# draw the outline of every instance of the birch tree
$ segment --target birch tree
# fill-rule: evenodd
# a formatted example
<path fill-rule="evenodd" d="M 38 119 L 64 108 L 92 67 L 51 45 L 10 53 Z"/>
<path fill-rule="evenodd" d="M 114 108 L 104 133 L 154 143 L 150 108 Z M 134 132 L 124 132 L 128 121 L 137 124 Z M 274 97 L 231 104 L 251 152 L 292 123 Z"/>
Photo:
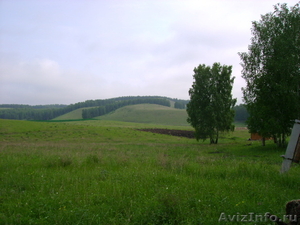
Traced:
<path fill-rule="evenodd" d="M 214 63 L 212 67 L 203 64 L 194 69 L 194 76 L 193 74 L 194 81 L 189 91 L 190 101 L 187 105 L 188 121 L 195 129 L 195 135 L 197 140 L 205 140 L 209 137 L 211 145 L 212 143 L 218 144 L 219 134 L 220 132 L 231 131 L 235 128 L 232 124 L 234 117 L 234 112 L 233 108 L 237 99 L 233 99 L 231 94 L 234 77 L 231 77 L 232 70 L 232 66 L 220 65 L 220 63 Z"/>
<path fill-rule="evenodd" d="M 276 143 L 280 146 L 285 145 L 286 137 L 290 133 L 294 120 L 300 118 L 300 9 L 299 3 L 289 9 L 286 4 L 278 4 L 274 6 L 274 12 L 261 16 L 261 21 L 253 21 L 251 45 L 248 48 L 248 52 L 239 53 L 242 62 L 241 64 L 243 68 L 242 75 L 246 82 L 246 86 L 243 90 L 243 97 L 248 111 L 250 115 L 247 122 L 251 132 L 255 132 L 264 137 L 273 137 Z"/>

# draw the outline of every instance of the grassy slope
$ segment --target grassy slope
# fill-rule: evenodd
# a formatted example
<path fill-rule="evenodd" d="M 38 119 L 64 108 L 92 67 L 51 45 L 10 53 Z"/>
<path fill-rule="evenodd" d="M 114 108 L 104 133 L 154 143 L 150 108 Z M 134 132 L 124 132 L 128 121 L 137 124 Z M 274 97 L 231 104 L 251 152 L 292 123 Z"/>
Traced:
<path fill-rule="evenodd" d="M 181 109 L 177 109 L 154 104 L 139 104 L 137 105 L 132 105 L 123 107 L 109 114 L 102 116 L 96 117 L 96 119 L 117 121 L 147 123 L 159 124 L 181 126 L 187 126 L 188 124 L 186 121 L 187 115 L 186 110 Z M 81 108 L 52 119 L 55 120 L 71 120 L 82 119 L 82 110 L 86 108 Z"/>
<path fill-rule="evenodd" d="M 247 215 L 251 213 L 258 216 L 268 212 L 281 216 L 285 213 L 284 208 L 285 202 L 299 197 L 299 166 L 294 165 L 287 175 L 279 175 L 282 159 L 278 156 L 284 153 L 284 149 L 277 149 L 269 140 L 266 147 L 261 147 L 258 141 L 249 146 L 247 131 L 241 130 L 222 137 L 219 145 L 210 145 L 206 142 L 196 142 L 195 140 L 137 131 L 135 127 L 153 127 L 153 124 L 141 124 L 106 121 L 51 122 L 53 123 L 21 121 L 0 120 L 0 218 L 1 224 L 242 224 L 242 221 L 224 222 L 228 215 Z M 219 223 L 221 212 L 226 214 Z M 256 220 L 257 224 L 267 224 Z"/>
<path fill-rule="evenodd" d="M 132 122 L 145 123 L 160 124 L 180 126 L 188 126 L 188 123 L 186 121 L 187 115 L 186 110 L 182 109 L 177 109 L 169 107 L 153 104 L 139 104 L 137 105 L 125 106 L 109 114 L 102 116 L 96 118 L 96 119 L 107 120 L 117 121 Z"/>
<path fill-rule="evenodd" d="M 73 120 L 82 119 L 82 110 L 84 109 L 93 108 L 91 107 L 86 107 L 84 108 L 80 108 L 72 111 L 68 113 L 62 115 L 53 119 L 54 120 Z"/>

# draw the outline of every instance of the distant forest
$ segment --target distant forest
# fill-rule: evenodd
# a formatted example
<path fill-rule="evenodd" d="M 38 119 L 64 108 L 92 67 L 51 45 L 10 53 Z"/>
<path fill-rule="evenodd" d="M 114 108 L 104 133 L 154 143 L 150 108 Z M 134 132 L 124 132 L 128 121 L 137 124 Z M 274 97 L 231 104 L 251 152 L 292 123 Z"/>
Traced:
<path fill-rule="evenodd" d="M 100 100 L 88 100 L 84 102 L 79 102 L 74 104 L 66 105 L 57 104 L 45 105 L 37 105 L 33 106 L 29 105 L 11 104 L 4 104 L 0 105 L 0 118 L 5 119 L 30 120 L 51 120 L 57 117 L 70 112 L 77 109 L 81 108 L 85 108 L 82 112 L 83 119 L 89 119 L 109 113 L 117 109 L 128 105 L 141 104 L 156 104 L 179 109 L 185 109 L 186 105 L 190 100 L 182 100 L 158 96 L 125 96 L 127 97 L 122 97 Z M 235 118 L 236 121 L 245 122 L 248 116 L 246 108 L 242 104 L 234 107 L 236 113 Z"/>

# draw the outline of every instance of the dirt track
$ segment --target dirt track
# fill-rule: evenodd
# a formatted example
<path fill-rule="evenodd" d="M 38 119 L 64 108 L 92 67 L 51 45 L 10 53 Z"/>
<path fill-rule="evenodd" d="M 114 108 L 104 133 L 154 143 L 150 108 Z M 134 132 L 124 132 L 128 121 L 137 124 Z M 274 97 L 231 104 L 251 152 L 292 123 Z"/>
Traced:
<path fill-rule="evenodd" d="M 139 129 L 137 130 L 143 131 L 155 133 L 161 134 L 165 134 L 175 136 L 190 138 L 194 138 L 194 131 L 181 130 L 177 130 L 163 129 L 154 128 L 152 129 Z"/>

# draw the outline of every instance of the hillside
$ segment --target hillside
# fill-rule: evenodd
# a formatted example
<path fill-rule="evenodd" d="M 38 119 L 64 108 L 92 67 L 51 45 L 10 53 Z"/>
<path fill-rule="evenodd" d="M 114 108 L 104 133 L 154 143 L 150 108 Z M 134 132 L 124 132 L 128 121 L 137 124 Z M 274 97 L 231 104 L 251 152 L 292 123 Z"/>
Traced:
<path fill-rule="evenodd" d="M 67 113 L 57 117 L 52 120 L 73 120 L 82 119 L 82 111 L 85 109 L 92 108 L 94 107 L 87 107 L 83 108 L 80 108 Z"/>
<path fill-rule="evenodd" d="M 190 125 L 186 122 L 187 116 L 186 109 L 177 109 L 169 107 L 153 104 L 140 104 L 138 105 L 133 105 L 127 106 L 120 108 L 113 112 L 109 114 L 98 117 L 95 117 L 95 119 L 106 120 L 120 121 L 129 122 L 147 123 L 160 124 L 169 125 L 182 126 L 186 126 Z"/>
<path fill-rule="evenodd" d="M 56 104 L 52 105 L 41 105 L 33 106 L 29 105 L 7 104 L 0 104 L 0 109 L 7 109 L 5 110 L 0 110 L 0 118 L 5 119 L 30 120 L 51 120 L 55 118 L 59 118 L 59 119 L 71 117 L 70 119 L 74 119 L 74 116 L 77 118 L 77 114 L 73 116 L 74 112 L 68 115 L 64 116 L 63 115 L 71 112 L 77 109 L 81 109 L 74 114 L 82 112 L 82 119 L 90 119 L 95 117 L 104 115 L 124 106 L 138 104 L 156 104 L 166 106 L 171 106 L 180 109 L 184 109 L 189 100 L 184 100 L 174 99 L 166 97 L 154 96 L 123 96 L 125 97 L 120 97 L 108 99 L 87 100 L 84 102 L 79 102 L 74 104 L 66 105 L 60 105 Z"/>

